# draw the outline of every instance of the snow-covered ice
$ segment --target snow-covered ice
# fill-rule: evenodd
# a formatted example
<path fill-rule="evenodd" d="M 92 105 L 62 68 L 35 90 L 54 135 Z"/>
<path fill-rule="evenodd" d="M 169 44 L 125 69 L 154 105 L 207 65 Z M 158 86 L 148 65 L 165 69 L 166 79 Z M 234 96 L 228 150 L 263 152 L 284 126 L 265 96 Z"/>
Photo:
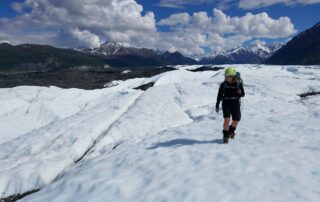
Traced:
<path fill-rule="evenodd" d="M 7 89 L 0 89 L 0 199 L 16 194 L 41 189 L 20 201 L 191 201 L 287 202 L 301 201 L 320 202 L 320 196 L 320 145 L 318 130 L 320 116 L 320 95 L 312 96 L 301 99 L 298 94 L 310 91 L 320 91 L 320 66 L 276 66 L 254 65 L 235 65 L 242 75 L 245 85 L 246 96 L 242 100 L 242 119 L 237 130 L 236 138 L 227 145 L 221 144 L 223 118 L 221 113 L 215 113 L 214 108 L 218 87 L 223 78 L 223 71 L 189 72 L 194 66 L 178 66 L 179 70 L 168 72 L 149 78 L 132 79 L 125 81 L 114 81 L 118 86 L 90 91 L 75 89 L 62 89 L 54 87 L 19 87 Z M 144 92 L 133 88 L 153 81 L 155 85 Z"/>

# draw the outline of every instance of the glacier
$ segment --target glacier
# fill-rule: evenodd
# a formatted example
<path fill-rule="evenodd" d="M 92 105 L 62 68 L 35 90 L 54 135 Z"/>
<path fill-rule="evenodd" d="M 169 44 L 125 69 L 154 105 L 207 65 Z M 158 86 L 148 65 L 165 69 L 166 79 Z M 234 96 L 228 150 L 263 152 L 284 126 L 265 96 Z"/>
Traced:
<path fill-rule="evenodd" d="M 215 71 L 193 72 L 187 71 L 200 66 L 176 66 L 178 70 L 168 72 L 149 78 L 140 78 L 123 81 L 114 81 L 117 85 L 107 88 L 95 90 L 65 89 L 54 87 L 23 86 L 0 89 L 0 199 L 35 190 L 40 190 L 25 197 L 20 201 L 182 201 L 244 201 L 277 201 L 286 202 L 319 201 L 320 174 L 319 170 L 320 138 L 317 130 L 320 118 L 320 95 L 301 98 L 297 95 L 311 91 L 320 91 L 320 66 L 275 66 L 246 64 L 248 65 L 234 65 L 242 74 L 246 95 L 242 100 L 242 119 L 236 132 L 236 138 L 228 144 L 221 144 L 223 119 L 221 114 L 214 111 L 218 86 L 224 79 L 223 70 Z M 145 91 L 135 90 L 134 88 L 154 81 L 154 86 Z"/>

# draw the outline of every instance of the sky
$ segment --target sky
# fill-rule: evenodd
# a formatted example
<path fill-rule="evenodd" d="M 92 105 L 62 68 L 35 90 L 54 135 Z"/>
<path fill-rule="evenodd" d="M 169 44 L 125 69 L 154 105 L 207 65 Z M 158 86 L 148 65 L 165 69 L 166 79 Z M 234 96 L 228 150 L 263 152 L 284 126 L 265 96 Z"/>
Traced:
<path fill-rule="evenodd" d="M 261 44 L 277 42 L 286 42 L 299 33 L 311 27 L 320 21 L 320 0 L 242 0 L 238 1 L 228 0 L 102 0 L 0 0 L 0 42 L 7 42 L 13 44 L 31 43 L 36 44 L 47 44 L 59 47 L 69 48 L 80 47 L 96 47 L 106 41 L 119 42 L 127 45 L 173 51 L 179 51 L 187 55 L 205 55 L 242 46 L 248 46 L 254 44 Z"/>

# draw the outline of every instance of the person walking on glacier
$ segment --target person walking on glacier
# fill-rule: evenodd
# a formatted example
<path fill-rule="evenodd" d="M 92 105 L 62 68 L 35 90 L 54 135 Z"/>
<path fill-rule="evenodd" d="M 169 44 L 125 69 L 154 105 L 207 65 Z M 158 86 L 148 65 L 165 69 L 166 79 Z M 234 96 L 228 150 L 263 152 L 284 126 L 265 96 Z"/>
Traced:
<path fill-rule="evenodd" d="M 240 103 L 240 98 L 245 96 L 242 79 L 240 77 L 240 73 L 238 73 L 236 69 L 232 67 L 230 67 L 225 70 L 225 80 L 221 84 L 218 92 L 216 106 L 216 112 L 219 113 L 219 106 L 222 99 L 222 107 L 224 120 L 223 129 L 223 142 L 227 145 L 229 138 L 233 139 L 235 135 L 235 131 L 241 118 Z M 232 117 L 232 122 L 230 126 L 230 114 Z"/>

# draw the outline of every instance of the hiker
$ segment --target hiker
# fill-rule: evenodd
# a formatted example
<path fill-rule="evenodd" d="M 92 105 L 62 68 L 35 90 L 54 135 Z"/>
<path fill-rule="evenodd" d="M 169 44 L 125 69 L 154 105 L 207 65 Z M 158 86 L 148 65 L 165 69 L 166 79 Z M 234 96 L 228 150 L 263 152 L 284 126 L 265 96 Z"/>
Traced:
<path fill-rule="evenodd" d="M 235 131 L 241 118 L 240 103 L 240 98 L 245 96 L 242 80 L 240 77 L 240 73 L 237 72 L 235 68 L 230 67 L 225 70 L 225 80 L 220 86 L 217 97 L 216 107 L 216 111 L 218 114 L 219 110 L 220 101 L 222 100 L 222 107 L 224 120 L 223 129 L 223 142 L 228 144 L 229 137 L 233 139 L 235 135 Z M 230 126 L 230 114 L 232 117 L 232 122 Z"/>

